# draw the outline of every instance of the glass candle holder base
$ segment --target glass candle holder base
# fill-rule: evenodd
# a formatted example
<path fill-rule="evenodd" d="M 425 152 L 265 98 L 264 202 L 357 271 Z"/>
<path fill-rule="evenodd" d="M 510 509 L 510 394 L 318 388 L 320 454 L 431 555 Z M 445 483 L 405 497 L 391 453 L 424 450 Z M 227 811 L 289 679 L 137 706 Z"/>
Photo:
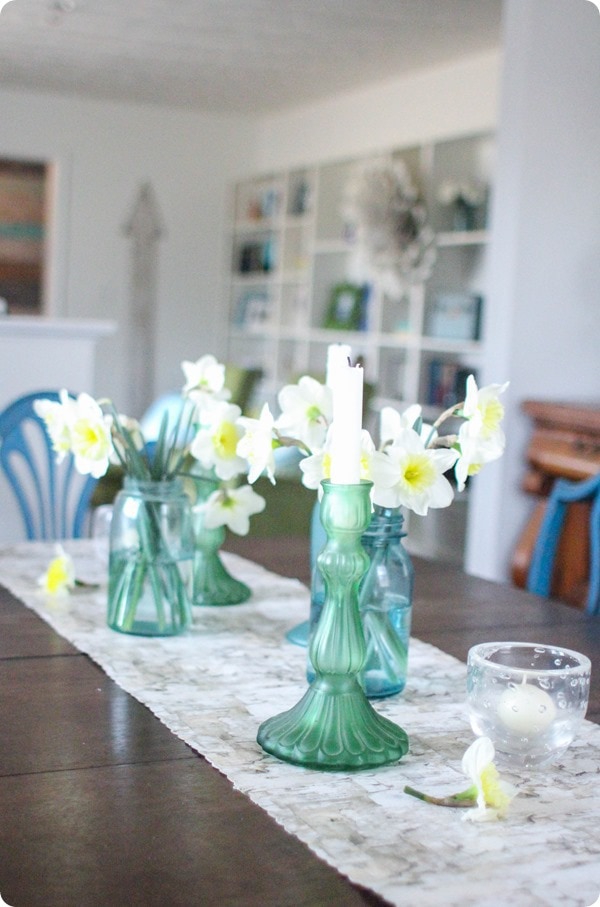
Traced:
<path fill-rule="evenodd" d="M 231 576 L 223 564 L 218 554 L 214 553 L 205 558 L 197 550 L 194 563 L 192 602 L 193 606 L 224 606 L 240 604 L 248 600 L 252 593 L 250 588 L 244 583 Z"/>
<path fill-rule="evenodd" d="M 314 769 L 336 771 L 370 769 L 399 761 L 409 750 L 408 738 L 403 729 L 377 713 L 366 698 L 356 678 L 333 675 L 316 679 L 300 701 L 290 710 L 267 720 L 260 726 L 257 739 L 264 750 L 284 761 Z"/>
<path fill-rule="evenodd" d="M 233 577 L 222 562 L 220 551 L 226 536 L 224 527 L 208 528 L 204 525 L 204 514 L 202 505 L 192 508 L 195 534 L 195 551 L 193 565 L 191 598 L 193 606 L 227 606 L 245 603 L 252 595 L 251 589 L 244 583 Z"/>

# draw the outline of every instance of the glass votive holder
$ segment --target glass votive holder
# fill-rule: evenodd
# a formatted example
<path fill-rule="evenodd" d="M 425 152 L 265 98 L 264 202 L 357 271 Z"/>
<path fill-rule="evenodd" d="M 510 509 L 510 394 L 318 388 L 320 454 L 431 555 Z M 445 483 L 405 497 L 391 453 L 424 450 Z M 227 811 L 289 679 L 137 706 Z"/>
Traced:
<path fill-rule="evenodd" d="M 476 645 L 469 650 L 467 664 L 467 698 L 471 727 L 476 735 L 489 737 L 494 744 L 499 761 L 516 768 L 540 768 L 556 760 L 571 744 L 587 711 L 591 668 L 590 660 L 583 654 L 557 646 L 518 642 L 493 642 Z"/>

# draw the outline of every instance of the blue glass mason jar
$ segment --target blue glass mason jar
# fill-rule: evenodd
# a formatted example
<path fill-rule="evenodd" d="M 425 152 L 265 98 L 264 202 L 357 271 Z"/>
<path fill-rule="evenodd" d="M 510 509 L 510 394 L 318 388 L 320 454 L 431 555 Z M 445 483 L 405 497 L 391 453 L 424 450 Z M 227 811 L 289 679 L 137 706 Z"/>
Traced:
<path fill-rule="evenodd" d="M 359 679 L 367 696 L 371 698 L 381 698 L 400 693 L 406 684 L 409 643 L 411 626 L 414 573 L 413 565 L 402 541 L 406 534 L 403 529 L 403 516 L 399 508 L 386 508 L 375 506 L 371 523 L 360 539 L 370 559 L 370 564 L 359 586 L 359 609 L 367 650 L 367 657 Z M 323 575 L 316 564 L 312 574 L 310 631 L 311 637 L 318 622 L 323 605 L 325 593 Z M 310 683 L 314 677 L 314 670 L 308 658 L 307 676 Z"/>

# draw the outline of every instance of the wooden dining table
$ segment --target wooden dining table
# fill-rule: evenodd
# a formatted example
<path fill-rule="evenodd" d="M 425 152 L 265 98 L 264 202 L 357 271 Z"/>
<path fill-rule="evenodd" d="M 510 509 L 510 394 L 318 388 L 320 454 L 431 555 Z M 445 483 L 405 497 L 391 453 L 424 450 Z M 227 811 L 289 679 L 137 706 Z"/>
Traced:
<path fill-rule="evenodd" d="M 387 904 L 379 895 L 351 883 L 239 791 L 200 754 L 181 741 L 162 722 L 3 586 L 0 572 L 0 903 L 18 907 L 238 907 L 352 907 Z M 588 719 L 600 724 L 600 719 L 600 629 L 600 620 L 559 602 L 540 599 L 508 585 L 487 582 L 441 562 L 415 559 L 416 581 L 413 616 L 413 635 L 464 661 L 471 645 L 486 640 L 519 640 L 561 644 L 589 655 L 593 665 Z M 308 552 L 304 538 L 241 539 L 230 548 L 278 573 L 308 580 Z"/>

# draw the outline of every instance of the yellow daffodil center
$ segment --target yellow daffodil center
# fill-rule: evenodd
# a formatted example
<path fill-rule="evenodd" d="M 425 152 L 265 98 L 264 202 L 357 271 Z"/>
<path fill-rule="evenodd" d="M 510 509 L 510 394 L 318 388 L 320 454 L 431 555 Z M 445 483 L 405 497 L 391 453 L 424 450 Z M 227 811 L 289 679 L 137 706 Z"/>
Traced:
<path fill-rule="evenodd" d="M 501 788 L 499 774 L 494 763 L 491 763 L 482 770 L 480 777 L 481 785 L 485 800 L 487 806 L 497 809 L 505 809 L 509 804 L 511 798 Z"/>
<path fill-rule="evenodd" d="M 479 406 L 482 418 L 483 428 L 484 435 L 488 436 L 494 434 L 498 429 L 504 415 L 504 408 L 498 398 L 494 397 Z"/>
<path fill-rule="evenodd" d="M 436 476 L 435 469 L 427 456 L 417 454 L 413 454 L 408 459 L 404 469 L 404 482 L 410 487 L 412 491 L 419 493 L 428 489 L 435 482 Z"/>
<path fill-rule="evenodd" d="M 219 426 L 212 439 L 215 450 L 217 454 L 220 458 L 231 458 L 235 456 L 238 439 L 238 434 L 235 425 L 230 422 L 222 422 Z"/>
<path fill-rule="evenodd" d="M 316 405 L 312 405 L 307 408 L 306 413 L 306 417 L 309 422 L 317 422 L 321 419 L 322 415 L 321 410 Z"/>
<path fill-rule="evenodd" d="M 105 455 L 108 444 L 105 436 L 102 432 L 100 427 L 91 422 L 81 421 L 74 426 L 73 431 L 72 447 L 75 452 L 88 458 L 101 457 Z"/>
<path fill-rule="evenodd" d="M 369 458 L 367 454 L 363 453 L 360 460 L 360 474 L 362 479 L 369 479 L 370 465 Z"/>
<path fill-rule="evenodd" d="M 69 573 L 65 558 L 61 556 L 50 562 L 45 579 L 45 588 L 49 593 L 54 594 L 64 589 L 68 585 L 69 579 Z"/>
<path fill-rule="evenodd" d="M 329 479 L 331 475 L 331 457 L 330 453 L 326 452 L 323 454 L 322 469 L 323 478 Z"/>

